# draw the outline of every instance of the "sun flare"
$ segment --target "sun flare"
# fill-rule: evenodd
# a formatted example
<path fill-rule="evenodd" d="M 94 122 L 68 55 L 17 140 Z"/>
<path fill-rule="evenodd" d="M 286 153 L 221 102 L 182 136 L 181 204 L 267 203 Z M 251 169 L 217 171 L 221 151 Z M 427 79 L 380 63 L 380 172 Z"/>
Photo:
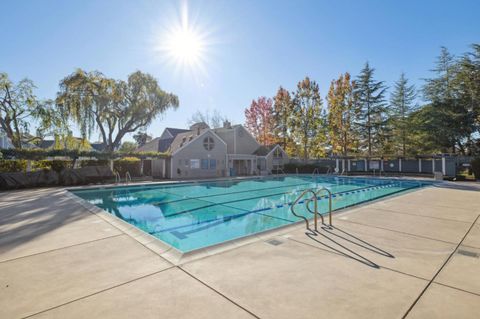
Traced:
<path fill-rule="evenodd" d="M 193 30 L 188 28 L 183 27 L 177 30 L 173 30 L 168 36 L 166 43 L 166 50 L 169 56 L 178 62 L 182 64 L 194 65 L 198 63 L 201 58 L 202 53 L 204 45 L 203 44 L 200 35 Z"/>

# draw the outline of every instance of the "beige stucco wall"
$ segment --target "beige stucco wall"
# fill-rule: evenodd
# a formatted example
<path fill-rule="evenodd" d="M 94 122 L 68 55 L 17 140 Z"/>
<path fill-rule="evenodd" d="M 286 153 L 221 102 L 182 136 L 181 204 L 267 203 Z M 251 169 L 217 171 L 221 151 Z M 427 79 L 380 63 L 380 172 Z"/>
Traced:
<path fill-rule="evenodd" d="M 235 154 L 251 154 L 257 150 L 260 145 L 259 144 L 249 133 L 243 126 L 240 126 L 235 128 L 235 141 L 236 147 Z"/>
<path fill-rule="evenodd" d="M 216 136 L 212 132 L 208 131 L 185 146 L 172 155 L 170 165 L 171 163 L 171 178 L 194 178 L 217 177 L 226 176 L 226 156 L 227 148 L 224 142 Z M 190 168 L 190 159 L 216 159 L 216 169 Z M 214 147 L 211 151 L 207 151 L 203 146 L 203 142 L 206 137 L 212 137 L 215 143 Z"/>

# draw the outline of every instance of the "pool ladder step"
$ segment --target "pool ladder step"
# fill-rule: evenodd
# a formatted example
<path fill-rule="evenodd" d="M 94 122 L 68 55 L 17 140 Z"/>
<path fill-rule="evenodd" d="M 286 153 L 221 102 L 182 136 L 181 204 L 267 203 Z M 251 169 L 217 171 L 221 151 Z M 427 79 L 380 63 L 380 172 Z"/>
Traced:
<path fill-rule="evenodd" d="M 319 189 L 307 189 L 302 192 L 293 203 L 291 206 L 291 211 L 293 215 L 304 220 L 306 224 L 306 228 L 310 230 L 309 219 L 302 215 L 299 215 L 295 209 L 300 204 L 305 204 L 305 208 L 314 215 L 314 230 L 317 231 L 318 229 L 318 216 L 320 216 L 321 222 L 322 224 L 326 224 L 323 215 L 319 212 L 318 201 L 320 196 L 322 192 L 328 192 L 329 208 L 328 212 L 329 222 L 329 226 L 332 226 L 332 194 L 330 190 L 324 187 L 323 187 Z M 313 211 L 310 205 L 313 201 Z"/>

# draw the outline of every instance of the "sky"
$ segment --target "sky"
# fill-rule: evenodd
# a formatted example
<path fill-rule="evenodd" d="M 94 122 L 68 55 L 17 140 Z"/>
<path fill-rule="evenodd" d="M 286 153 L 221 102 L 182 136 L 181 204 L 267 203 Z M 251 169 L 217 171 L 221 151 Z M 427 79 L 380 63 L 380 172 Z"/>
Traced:
<path fill-rule="evenodd" d="M 261 96 L 273 97 L 280 85 L 293 92 L 299 80 L 307 76 L 319 82 L 322 98 L 326 95 L 330 81 L 347 71 L 356 77 L 367 60 L 376 70 L 375 77 L 392 87 L 402 71 L 418 88 L 429 75 L 442 45 L 455 54 L 460 55 L 468 50 L 471 43 L 480 43 L 480 1 L 434 1 L 430 0 L 414 1 L 329 1 L 325 0 L 271 1 L 261 0 L 224 1 L 84 0 L 54 1 L 0 0 L 2 39 L 0 53 L 0 72 L 6 72 L 13 81 L 28 77 L 37 85 L 37 97 L 44 99 L 55 98 L 60 80 L 79 68 L 89 71 L 97 70 L 109 77 L 126 80 L 129 74 L 138 70 L 152 74 L 163 89 L 179 96 L 180 106 L 154 121 L 146 132 L 158 137 L 165 127 L 186 127 L 190 115 L 197 110 L 217 110 L 236 123 L 244 123 L 244 109 L 255 99 Z M 177 30 L 188 30 L 186 46 L 174 41 L 185 34 Z M 99 139 L 96 133 L 91 140 Z"/>

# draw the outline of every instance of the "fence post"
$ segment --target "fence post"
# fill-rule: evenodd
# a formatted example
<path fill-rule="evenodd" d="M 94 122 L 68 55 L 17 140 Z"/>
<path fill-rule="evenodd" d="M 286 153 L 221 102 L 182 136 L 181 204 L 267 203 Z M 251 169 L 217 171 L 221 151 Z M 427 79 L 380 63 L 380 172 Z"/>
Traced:
<path fill-rule="evenodd" d="M 368 163 L 366 157 L 364 160 L 365 167 L 364 171 L 367 172 L 368 170 L 368 164 L 367 166 Z"/>
<path fill-rule="evenodd" d="M 436 158 L 432 157 L 432 172 L 434 175 L 435 171 L 435 159 Z"/>
<path fill-rule="evenodd" d="M 348 166 L 348 172 L 352 171 L 351 170 L 351 163 L 350 159 L 347 160 Z"/>
<path fill-rule="evenodd" d="M 418 161 L 418 167 L 419 173 L 422 173 L 422 159 L 420 158 L 418 159 L 419 163 Z"/>
<path fill-rule="evenodd" d="M 339 172 L 340 171 L 339 164 L 339 160 L 337 157 L 336 162 L 336 171 Z"/>
<path fill-rule="evenodd" d="M 446 160 L 445 156 L 442 156 L 442 173 L 445 177 L 447 175 L 446 172 Z"/>
<path fill-rule="evenodd" d="M 398 159 L 399 163 L 399 172 L 402 172 L 402 158 L 400 158 Z"/>

